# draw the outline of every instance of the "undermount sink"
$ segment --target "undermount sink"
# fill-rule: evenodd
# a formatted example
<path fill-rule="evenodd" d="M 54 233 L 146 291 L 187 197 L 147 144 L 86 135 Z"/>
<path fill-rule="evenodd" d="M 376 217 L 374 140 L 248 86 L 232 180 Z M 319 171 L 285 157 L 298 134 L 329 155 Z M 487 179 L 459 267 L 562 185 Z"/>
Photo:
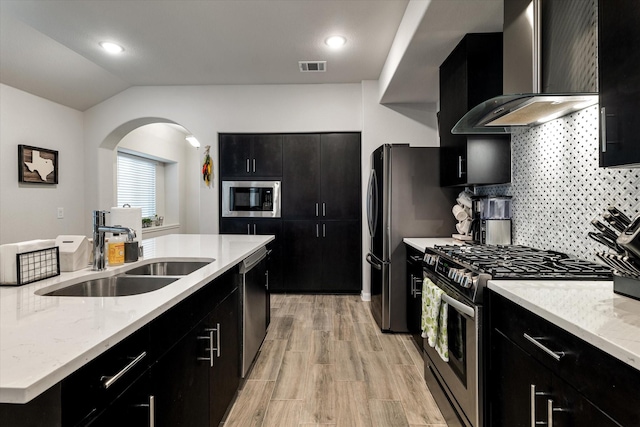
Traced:
<path fill-rule="evenodd" d="M 123 273 L 126 275 L 177 276 L 182 276 L 187 275 L 209 264 L 212 261 L 167 261 L 163 262 L 155 262 L 130 269 Z"/>
<path fill-rule="evenodd" d="M 141 294 L 157 290 L 166 286 L 179 279 L 179 277 L 167 277 L 135 276 L 117 275 L 98 279 L 94 279 L 67 286 L 56 290 L 41 294 L 44 296 L 67 296 L 90 297 L 104 297 L 127 296 Z"/>

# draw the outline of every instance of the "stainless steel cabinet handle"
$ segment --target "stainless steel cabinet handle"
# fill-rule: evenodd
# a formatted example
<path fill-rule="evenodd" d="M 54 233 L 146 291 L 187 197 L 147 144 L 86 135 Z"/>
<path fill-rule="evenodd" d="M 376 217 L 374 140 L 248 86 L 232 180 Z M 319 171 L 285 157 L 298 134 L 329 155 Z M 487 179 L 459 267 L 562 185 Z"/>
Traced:
<path fill-rule="evenodd" d="M 606 107 L 602 107 L 600 112 L 601 116 L 600 120 L 601 144 L 601 152 L 605 153 L 607 148 L 607 143 L 606 122 Z"/>
<path fill-rule="evenodd" d="M 215 328 L 211 330 L 211 333 L 216 332 L 216 347 L 211 350 L 215 350 L 216 352 L 216 357 L 220 358 L 221 352 L 220 340 L 221 332 L 221 327 L 220 323 L 217 323 Z"/>
<path fill-rule="evenodd" d="M 103 386 L 106 390 L 115 383 L 130 370 L 143 359 L 147 355 L 146 350 L 139 355 L 135 358 L 121 370 L 113 376 L 102 376 L 100 381 L 103 381 Z"/>
<path fill-rule="evenodd" d="M 323 224 L 322 227 L 322 233 L 324 239 L 326 236 L 326 224 Z"/>
<path fill-rule="evenodd" d="M 213 353 L 215 349 L 213 343 L 213 335 L 216 329 L 211 329 L 209 328 L 204 330 L 209 334 L 205 336 L 199 336 L 195 338 L 202 340 L 208 340 L 209 344 L 207 350 L 209 353 L 209 357 L 197 357 L 197 360 L 206 361 L 210 361 L 210 367 L 214 367 L 214 357 Z"/>
<path fill-rule="evenodd" d="M 246 172 L 249 173 L 250 171 L 250 160 L 248 157 L 246 160 Z"/>
<path fill-rule="evenodd" d="M 324 201 L 322 204 L 322 216 L 325 217 L 326 215 L 326 204 Z"/>
<path fill-rule="evenodd" d="M 269 289 L 269 273 L 268 269 L 265 273 L 266 278 L 265 279 L 265 287 L 268 291 Z"/>
<path fill-rule="evenodd" d="M 149 427 L 155 427 L 155 398 L 152 394 L 150 397 L 149 395 Z"/>
<path fill-rule="evenodd" d="M 250 224 L 247 224 L 247 233 L 248 235 L 252 234 L 250 232 Z"/>
<path fill-rule="evenodd" d="M 256 170 L 256 160 L 254 157 L 253 162 L 253 171 L 255 174 Z"/>
<path fill-rule="evenodd" d="M 318 239 L 319 235 L 319 224 L 316 224 L 316 236 Z"/>
<path fill-rule="evenodd" d="M 421 295 L 421 291 L 420 286 L 422 283 L 422 279 L 413 275 L 411 275 L 412 285 L 412 295 L 415 299 L 416 298 Z"/>
<path fill-rule="evenodd" d="M 316 203 L 315 206 L 315 212 L 317 218 L 319 215 L 319 203 Z"/>
<path fill-rule="evenodd" d="M 537 337 L 532 337 L 526 333 L 523 334 L 523 335 L 525 339 L 526 339 L 532 343 L 537 347 L 542 350 L 557 361 L 561 361 L 560 360 L 565 354 L 565 353 L 561 351 L 559 352 L 555 352 L 551 350 L 539 342 L 538 340 L 543 338 Z"/>
<path fill-rule="evenodd" d="M 458 156 L 458 178 L 461 178 L 462 176 L 462 156 Z"/>
<path fill-rule="evenodd" d="M 536 391 L 536 385 L 532 384 L 530 386 L 530 427 L 535 427 L 541 425 L 546 425 L 547 423 L 540 421 L 541 422 L 536 421 L 536 396 L 548 396 L 548 393 Z M 548 402 L 552 402 L 550 399 Z"/>
<path fill-rule="evenodd" d="M 253 234 L 256 235 L 256 224 L 253 224 Z"/>

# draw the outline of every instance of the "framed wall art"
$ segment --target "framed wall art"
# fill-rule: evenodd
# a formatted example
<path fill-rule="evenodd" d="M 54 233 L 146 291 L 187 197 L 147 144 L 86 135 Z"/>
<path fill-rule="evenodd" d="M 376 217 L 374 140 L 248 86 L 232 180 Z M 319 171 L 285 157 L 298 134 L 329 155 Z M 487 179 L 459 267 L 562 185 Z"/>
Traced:
<path fill-rule="evenodd" d="M 18 145 L 18 166 L 19 182 L 24 183 L 47 184 L 58 184 L 58 151 L 35 147 L 24 145 Z"/>

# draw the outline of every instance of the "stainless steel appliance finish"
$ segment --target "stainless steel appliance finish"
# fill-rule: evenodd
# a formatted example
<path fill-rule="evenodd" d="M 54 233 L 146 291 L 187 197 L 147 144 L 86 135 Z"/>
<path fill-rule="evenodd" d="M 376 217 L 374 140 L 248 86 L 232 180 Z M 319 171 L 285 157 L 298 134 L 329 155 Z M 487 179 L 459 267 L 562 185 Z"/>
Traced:
<path fill-rule="evenodd" d="M 489 245 L 509 245 L 512 243 L 511 228 L 511 219 L 483 219 L 480 223 L 480 242 Z"/>
<path fill-rule="evenodd" d="M 281 217 L 281 197 L 280 193 L 281 181 L 222 181 L 221 195 L 222 217 L 254 217 L 277 218 Z"/>
<path fill-rule="evenodd" d="M 486 331 L 483 319 L 483 308 L 484 292 L 487 282 L 492 279 L 513 279 L 602 280 L 611 280 L 611 270 L 602 265 L 570 257 L 565 254 L 515 245 L 500 246 L 474 245 L 438 246 L 426 249 L 423 261 L 424 274 L 445 292 L 443 299 L 448 305 L 448 326 L 449 362 L 444 362 L 436 352 L 425 342 L 424 348 L 425 368 L 425 378 L 441 411 L 446 418 L 449 426 L 483 427 L 486 410 L 484 401 L 485 387 L 484 335 Z"/>
<path fill-rule="evenodd" d="M 240 266 L 241 283 L 242 325 L 242 344 L 241 377 L 245 378 L 257 354 L 266 334 L 267 322 L 267 303 L 268 293 L 266 287 L 266 265 L 267 249 L 262 247 L 244 260 Z"/>
<path fill-rule="evenodd" d="M 435 237 L 450 235 L 455 231 L 455 219 L 451 213 L 451 207 L 454 203 L 457 191 L 439 186 L 439 148 L 411 147 L 406 144 L 385 144 L 376 149 L 371 156 L 371 171 L 367 195 L 367 213 L 370 236 L 370 249 L 366 259 L 371 265 L 371 311 L 381 330 L 392 332 L 407 332 L 406 296 L 406 251 L 402 239 L 409 236 Z"/>

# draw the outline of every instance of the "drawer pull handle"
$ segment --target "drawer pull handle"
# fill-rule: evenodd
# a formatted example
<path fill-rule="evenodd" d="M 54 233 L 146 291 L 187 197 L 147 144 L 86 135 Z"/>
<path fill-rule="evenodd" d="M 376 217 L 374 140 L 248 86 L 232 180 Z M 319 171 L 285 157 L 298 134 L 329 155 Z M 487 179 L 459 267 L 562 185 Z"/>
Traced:
<path fill-rule="evenodd" d="M 110 387 L 129 371 L 147 355 L 146 351 L 143 352 L 128 364 L 121 370 L 113 376 L 102 376 L 100 381 L 103 381 L 103 386 L 106 390 Z"/>
<path fill-rule="evenodd" d="M 525 339 L 526 339 L 532 343 L 537 347 L 546 353 L 557 361 L 560 361 L 561 358 L 565 356 L 565 352 L 559 351 L 561 352 L 556 352 L 551 350 L 538 341 L 543 338 L 537 337 L 535 338 L 525 333 L 523 335 Z"/>

